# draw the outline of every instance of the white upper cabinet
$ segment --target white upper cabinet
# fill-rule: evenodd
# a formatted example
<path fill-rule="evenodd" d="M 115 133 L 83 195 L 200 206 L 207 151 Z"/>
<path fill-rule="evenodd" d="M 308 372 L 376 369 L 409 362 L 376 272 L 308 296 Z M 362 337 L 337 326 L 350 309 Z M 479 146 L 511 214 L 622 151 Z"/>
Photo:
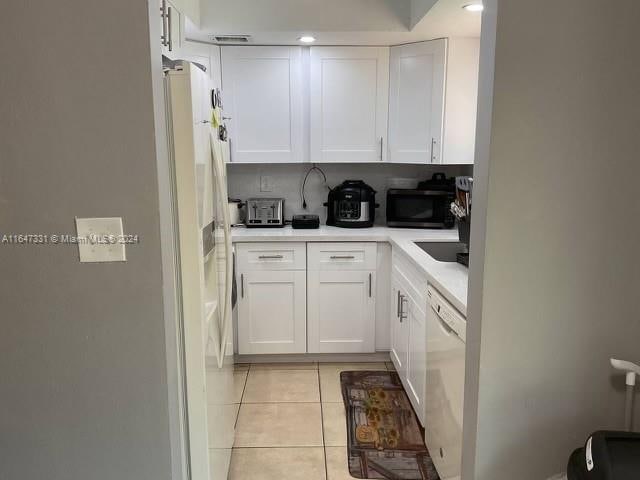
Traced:
<path fill-rule="evenodd" d="M 447 39 L 430 41 L 391 47 L 390 54 L 389 126 L 389 160 L 394 163 L 438 164 L 443 163 L 442 154 L 443 137 L 445 66 Z"/>
<path fill-rule="evenodd" d="M 220 56 L 221 54 L 219 46 L 189 41 L 183 41 L 181 47 L 180 54 L 180 58 L 203 66 L 213 82 L 213 87 L 221 89 L 221 67 Z"/>
<path fill-rule="evenodd" d="M 303 106 L 302 51 L 300 47 L 264 46 L 228 46 L 222 48 L 224 115 L 230 117 L 227 122 L 231 144 L 231 162 L 236 163 L 251 163 L 300 162 L 305 160 Z"/>
<path fill-rule="evenodd" d="M 180 51 L 184 34 L 184 24 L 185 20 L 184 16 L 174 3 L 169 0 L 159 0 L 160 9 L 159 13 L 161 21 L 161 36 L 162 54 L 170 58 L 175 60 L 180 58 Z"/>
<path fill-rule="evenodd" d="M 448 39 L 447 46 L 447 61 L 444 135 L 442 153 L 442 163 L 449 164 L 474 164 L 478 89 L 479 57 L 479 39 L 453 37 Z"/>
<path fill-rule="evenodd" d="M 380 162 L 386 160 L 386 151 L 389 67 L 389 47 L 310 47 L 310 154 L 312 162 Z"/>
<path fill-rule="evenodd" d="M 221 49 L 223 100 L 231 142 L 231 161 L 235 163 L 290 163 L 301 162 L 328 163 L 387 162 L 409 164 L 472 164 L 474 159 L 479 55 L 479 39 L 454 37 L 390 47 L 347 46 L 315 47 L 277 46 L 226 46 Z M 213 52 L 209 57 L 210 67 L 216 72 Z"/>

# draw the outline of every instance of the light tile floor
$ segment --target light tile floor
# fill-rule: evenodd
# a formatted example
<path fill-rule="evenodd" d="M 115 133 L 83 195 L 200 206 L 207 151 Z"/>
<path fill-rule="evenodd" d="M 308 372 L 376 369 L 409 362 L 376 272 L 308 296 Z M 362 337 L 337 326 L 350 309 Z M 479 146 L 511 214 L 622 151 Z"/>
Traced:
<path fill-rule="evenodd" d="M 300 479 L 317 480 L 349 480 L 353 478 L 348 472 L 346 450 L 347 441 L 345 412 L 340 387 L 340 372 L 346 370 L 394 370 L 391 362 L 369 363 L 240 364 L 236 366 L 235 374 L 236 399 L 240 406 L 236 422 L 236 438 L 231 461 L 229 480 L 296 480 Z"/>

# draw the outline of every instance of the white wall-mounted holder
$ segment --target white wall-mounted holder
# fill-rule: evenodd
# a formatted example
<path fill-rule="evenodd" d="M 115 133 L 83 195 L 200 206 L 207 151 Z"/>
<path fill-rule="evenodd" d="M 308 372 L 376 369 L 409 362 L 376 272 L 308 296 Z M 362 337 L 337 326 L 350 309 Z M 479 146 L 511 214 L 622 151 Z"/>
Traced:
<path fill-rule="evenodd" d="M 75 218 L 78 241 L 79 258 L 81 262 L 122 262 L 126 261 L 125 245 L 123 235 L 123 223 L 121 217 L 99 218 L 79 218 Z"/>
<path fill-rule="evenodd" d="M 626 382 L 627 390 L 625 410 L 625 428 L 628 432 L 633 430 L 633 408 L 634 390 L 636 382 L 636 377 L 640 375 L 640 366 L 631 362 L 617 359 L 611 358 L 611 364 L 614 369 L 625 372 L 626 374 Z"/>

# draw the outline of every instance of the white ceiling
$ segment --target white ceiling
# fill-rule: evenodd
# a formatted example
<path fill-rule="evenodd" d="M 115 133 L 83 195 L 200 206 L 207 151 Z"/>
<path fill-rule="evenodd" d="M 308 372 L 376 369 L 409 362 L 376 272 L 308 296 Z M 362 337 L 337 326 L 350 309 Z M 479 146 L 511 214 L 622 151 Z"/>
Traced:
<path fill-rule="evenodd" d="M 296 45 L 301 34 L 310 34 L 317 38 L 316 45 L 391 45 L 451 36 L 470 37 L 479 37 L 481 15 L 463 10 L 462 6 L 480 0 L 201 0 L 201 28 L 187 21 L 186 37 L 190 39 L 211 42 L 211 36 L 217 34 L 250 34 L 252 44 Z"/>

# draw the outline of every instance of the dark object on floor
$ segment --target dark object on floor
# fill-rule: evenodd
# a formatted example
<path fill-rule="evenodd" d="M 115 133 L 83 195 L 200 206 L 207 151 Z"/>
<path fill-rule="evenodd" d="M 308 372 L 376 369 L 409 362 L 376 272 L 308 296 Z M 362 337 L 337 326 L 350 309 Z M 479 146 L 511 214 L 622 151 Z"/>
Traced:
<path fill-rule="evenodd" d="M 423 439 L 423 432 L 413 411 L 409 399 L 403 389 L 397 373 L 382 371 L 341 371 L 341 386 L 347 418 L 348 454 L 349 471 L 353 477 L 367 479 L 440 480 Z"/>
<path fill-rule="evenodd" d="M 318 215 L 308 214 L 303 215 L 294 215 L 292 219 L 292 228 L 297 229 L 318 229 L 320 224 Z"/>
<path fill-rule="evenodd" d="M 598 431 L 589 438 L 584 447 L 574 451 L 570 458 L 568 466 L 568 480 L 637 480 L 640 476 L 640 433 L 609 431 Z"/>

